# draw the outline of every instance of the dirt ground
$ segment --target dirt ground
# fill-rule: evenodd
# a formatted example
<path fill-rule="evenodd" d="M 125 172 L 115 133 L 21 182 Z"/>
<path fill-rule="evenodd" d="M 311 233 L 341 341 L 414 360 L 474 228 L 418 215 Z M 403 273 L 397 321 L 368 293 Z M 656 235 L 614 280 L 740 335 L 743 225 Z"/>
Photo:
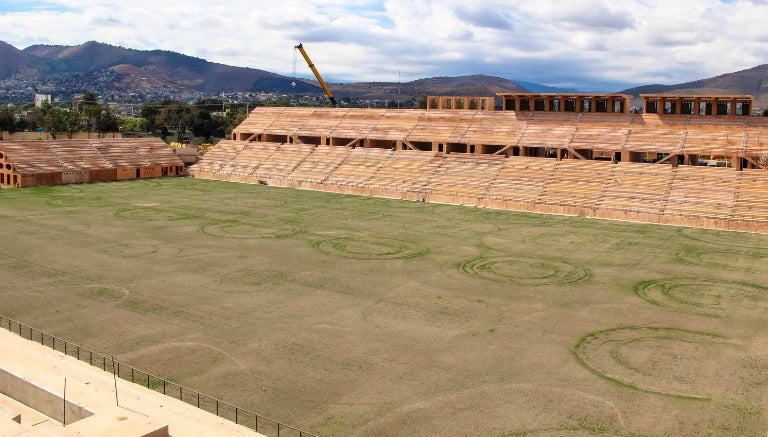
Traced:
<path fill-rule="evenodd" d="M 768 416 L 768 236 L 399 201 L 183 178 L 0 191 L 0 313 L 169 379 L 322 436 L 417 435 L 467 436 L 568 435 L 660 436 L 675 435 L 767 435 Z"/>

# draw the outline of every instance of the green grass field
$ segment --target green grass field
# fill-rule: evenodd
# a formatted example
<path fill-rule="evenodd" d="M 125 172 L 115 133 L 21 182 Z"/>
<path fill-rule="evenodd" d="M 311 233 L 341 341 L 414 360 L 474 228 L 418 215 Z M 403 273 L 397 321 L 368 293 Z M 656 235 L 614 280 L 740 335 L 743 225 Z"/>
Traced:
<path fill-rule="evenodd" d="M 139 368 L 320 435 L 513 435 L 767 435 L 768 417 L 768 236 L 409 202 L 184 178 L 0 190 L 0 312 Z"/>

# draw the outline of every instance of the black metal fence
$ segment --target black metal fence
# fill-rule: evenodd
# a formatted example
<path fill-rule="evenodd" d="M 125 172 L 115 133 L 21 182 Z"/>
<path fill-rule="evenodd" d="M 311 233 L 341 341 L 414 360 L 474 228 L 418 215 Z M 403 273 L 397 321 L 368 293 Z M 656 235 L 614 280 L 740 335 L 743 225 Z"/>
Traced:
<path fill-rule="evenodd" d="M 0 327 L 31 341 L 34 341 L 106 371 L 114 374 L 121 379 L 144 386 L 149 389 L 180 400 L 198 408 L 268 436 L 287 437 L 295 436 L 302 437 L 319 437 L 314 434 L 299 429 L 201 393 L 197 391 L 140 370 L 119 361 L 70 342 L 0 314 Z"/>

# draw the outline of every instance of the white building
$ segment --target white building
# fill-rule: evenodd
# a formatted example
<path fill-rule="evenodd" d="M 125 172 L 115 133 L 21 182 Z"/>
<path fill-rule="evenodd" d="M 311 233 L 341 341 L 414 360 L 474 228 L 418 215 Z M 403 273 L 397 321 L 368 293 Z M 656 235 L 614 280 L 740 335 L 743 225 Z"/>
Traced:
<path fill-rule="evenodd" d="M 44 101 L 45 102 L 51 103 L 51 95 L 41 94 L 36 94 L 35 97 L 35 107 L 41 107 Z"/>

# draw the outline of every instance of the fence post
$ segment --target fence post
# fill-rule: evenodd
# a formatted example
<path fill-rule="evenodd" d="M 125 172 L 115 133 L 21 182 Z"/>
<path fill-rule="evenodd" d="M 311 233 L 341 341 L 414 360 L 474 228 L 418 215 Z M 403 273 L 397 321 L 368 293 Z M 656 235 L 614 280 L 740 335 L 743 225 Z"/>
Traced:
<path fill-rule="evenodd" d="M 167 380 L 163 379 L 163 394 L 166 394 L 166 381 Z"/>
<path fill-rule="evenodd" d="M 131 367 L 131 382 L 134 383 L 135 383 L 134 373 L 134 369 L 135 368 Z"/>
<path fill-rule="evenodd" d="M 239 408 L 235 407 L 235 423 L 238 424 L 238 409 Z"/>

